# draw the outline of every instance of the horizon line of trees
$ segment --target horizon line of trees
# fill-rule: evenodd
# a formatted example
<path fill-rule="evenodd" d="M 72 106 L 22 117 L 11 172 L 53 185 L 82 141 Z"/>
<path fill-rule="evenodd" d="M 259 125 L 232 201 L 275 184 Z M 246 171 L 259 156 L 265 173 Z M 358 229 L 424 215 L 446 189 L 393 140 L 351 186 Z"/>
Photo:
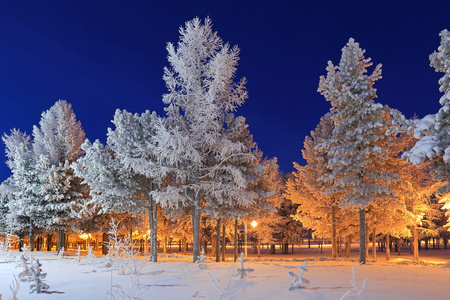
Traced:
<path fill-rule="evenodd" d="M 381 65 L 376 66 L 370 75 L 371 60 L 352 38 L 343 49 L 339 65 L 328 63 L 326 76 L 321 76 L 318 90 L 331 105 L 330 112 L 322 117 L 316 129 L 305 140 L 302 154 L 307 163 L 304 167 L 294 163 L 296 171 L 283 177 L 279 170 L 276 158 L 265 158 L 255 142 L 243 117 L 233 114 L 247 99 L 246 80 L 234 81 L 240 49 L 223 42 L 213 30 L 211 20 L 194 18 L 179 29 L 180 39 L 177 45 L 167 44 L 169 67 L 164 68 L 164 79 L 168 92 L 161 97 L 165 105 L 165 117 L 149 111 L 133 114 L 124 110 L 116 110 L 113 121 L 114 128 L 108 128 L 106 144 L 88 140 L 69 103 L 61 99 L 41 115 L 39 126 L 34 126 L 32 136 L 15 129 L 2 137 L 6 147 L 7 164 L 13 174 L 0 185 L 0 231 L 16 233 L 22 237 L 27 231 L 31 244 L 35 232 L 58 232 L 58 251 L 63 247 L 64 235 L 76 228 L 84 231 L 97 230 L 105 232 L 111 217 L 123 218 L 131 226 L 142 226 L 143 216 L 147 216 L 146 226 L 150 232 L 150 261 L 157 261 L 157 238 L 173 233 L 193 243 L 193 262 L 200 254 L 201 241 L 211 241 L 219 251 L 219 237 L 234 226 L 236 232 L 237 220 L 259 219 L 256 230 L 261 241 L 272 242 L 277 239 L 286 243 L 300 240 L 306 229 L 313 229 L 315 236 L 332 239 L 332 257 L 336 257 L 342 239 L 349 245 L 359 235 L 361 262 L 366 263 L 370 231 L 374 244 L 378 236 L 384 236 L 388 251 L 391 237 L 411 239 L 414 250 L 414 259 L 418 259 L 419 236 L 436 234 L 436 222 L 444 217 L 437 201 L 449 209 L 450 173 L 450 35 L 446 29 L 441 32 L 441 46 L 430 56 L 431 66 L 445 75 L 439 81 L 444 96 L 440 100 L 442 107 L 439 112 L 419 120 L 407 120 L 399 111 L 375 102 L 376 94 L 374 83 L 381 78 Z"/>

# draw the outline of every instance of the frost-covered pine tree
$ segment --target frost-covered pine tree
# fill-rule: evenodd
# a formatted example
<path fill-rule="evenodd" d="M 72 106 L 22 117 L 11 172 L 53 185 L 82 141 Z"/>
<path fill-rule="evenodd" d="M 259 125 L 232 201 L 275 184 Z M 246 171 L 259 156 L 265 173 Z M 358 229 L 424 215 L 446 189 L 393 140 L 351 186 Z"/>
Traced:
<path fill-rule="evenodd" d="M 141 114 L 132 114 L 126 111 L 117 110 L 114 117 L 113 121 L 115 129 L 108 128 L 108 137 L 107 142 L 114 154 L 116 160 L 120 161 L 123 168 L 131 173 L 133 178 L 135 187 L 139 190 L 137 198 L 135 193 L 130 199 L 135 205 L 146 210 L 148 214 L 148 224 L 150 232 L 150 250 L 151 254 L 150 258 L 152 262 L 157 262 L 157 231 L 158 205 L 151 193 L 161 185 L 167 173 L 164 167 L 158 163 L 156 147 L 158 146 L 156 136 L 160 127 L 164 125 L 164 120 L 159 117 L 155 112 L 146 111 Z"/>
<path fill-rule="evenodd" d="M 323 147 L 328 149 L 328 168 L 332 171 L 322 177 L 333 185 L 324 192 L 328 195 L 339 195 L 341 205 L 358 208 L 360 213 L 360 262 L 366 262 L 365 251 L 365 209 L 368 204 L 379 198 L 392 197 L 392 193 L 387 184 L 394 176 L 383 168 L 388 150 L 389 137 L 385 133 L 390 124 L 384 117 L 384 109 L 382 105 L 375 103 L 373 99 L 376 98 L 376 90 L 373 86 L 376 81 L 381 78 L 381 65 L 377 66 L 371 75 L 367 75 L 367 68 L 372 65 L 370 58 L 364 58 L 365 51 L 351 38 L 343 49 L 339 66 L 334 66 L 330 60 L 327 67 L 327 77 L 321 76 L 318 90 L 332 105 L 332 118 L 334 125 L 332 137 L 323 143 Z"/>
<path fill-rule="evenodd" d="M 91 199 L 87 205 L 98 209 L 98 213 L 121 213 L 142 214 L 144 209 L 149 213 L 149 226 L 151 233 L 151 260 L 156 262 L 156 254 L 157 206 L 150 193 L 160 184 L 165 172 L 156 164 L 154 138 L 156 131 L 156 123 L 162 122 L 156 113 L 145 112 L 141 114 L 132 114 L 126 111 L 116 110 L 113 121 L 115 129 L 108 128 L 107 146 L 102 145 L 98 140 L 92 144 L 87 140 L 83 145 L 83 150 L 87 153 L 84 157 L 79 159 L 73 166 L 77 175 L 84 178 L 84 182 L 90 186 Z"/>
<path fill-rule="evenodd" d="M 330 183 L 319 179 L 331 172 L 328 168 L 328 149 L 321 147 L 322 143 L 332 137 L 334 125 L 331 113 L 327 113 L 321 119 L 315 130 L 311 132 L 311 136 L 305 138 L 302 154 L 307 163 L 304 167 L 294 162 L 294 167 L 297 171 L 293 173 L 293 177 L 287 182 L 286 191 L 286 197 L 299 205 L 295 217 L 297 220 L 301 221 L 304 227 L 313 229 L 316 235 L 323 237 L 331 237 L 332 243 L 332 257 L 337 258 L 337 235 L 343 224 L 339 225 L 342 215 L 343 208 L 339 206 L 339 195 L 325 195 L 322 193 L 329 188 Z"/>
<path fill-rule="evenodd" d="M 30 250 L 33 251 L 34 227 L 44 228 L 46 220 L 48 217 L 42 209 L 45 204 L 44 202 L 45 198 L 43 187 L 46 183 L 46 171 L 48 167 L 48 160 L 44 157 L 37 157 L 33 150 L 30 136 L 15 129 L 8 135 L 4 134 L 3 139 L 6 146 L 7 164 L 10 168 L 13 174 L 14 183 L 15 187 L 13 196 L 8 203 L 9 210 L 17 216 L 15 219 L 22 223 L 22 227 L 27 227 L 29 232 L 30 246 Z"/>
<path fill-rule="evenodd" d="M 434 175 L 436 179 L 444 182 L 450 182 L 450 33 L 447 29 L 440 32 L 441 41 L 437 51 L 433 52 L 430 56 L 430 66 L 434 67 L 436 72 L 442 72 L 445 74 L 439 80 L 440 87 L 439 90 L 445 94 L 438 100 L 442 106 L 436 114 L 427 115 L 422 119 L 418 123 L 414 131 L 414 136 L 419 139 L 411 150 L 406 153 L 402 156 L 417 165 L 430 160 L 434 171 Z M 442 199 L 446 208 L 450 208 L 450 201 L 448 196 L 450 193 L 450 184 L 446 184 L 437 191 L 443 195 Z"/>
<path fill-rule="evenodd" d="M 82 205 L 83 193 L 85 189 L 81 184 L 81 180 L 74 175 L 70 164 L 74 161 L 79 158 L 82 153 L 81 145 L 85 138 L 85 134 L 73 111 L 71 104 L 64 100 L 59 100 L 51 107 L 42 113 L 39 126 L 33 126 L 33 151 L 37 157 L 47 157 L 49 162 L 49 167 L 46 175 L 48 184 L 44 187 L 46 195 L 46 201 L 45 205 L 42 209 L 48 216 L 48 226 L 58 229 L 59 238 L 58 241 L 58 251 L 63 245 L 63 232 L 70 227 L 70 220 L 73 220 Z"/>
<path fill-rule="evenodd" d="M 413 136 L 412 132 L 406 131 L 397 135 L 393 148 L 397 150 L 392 155 L 396 162 L 397 171 L 400 176 L 400 180 L 398 180 L 393 188 L 404 207 L 406 211 L 407 222 L 404 222 L 412 238 L 413 254 L 413 260 L 419 260 L 419 235 L 427 236 L 431 236 L 437 233 L 435 229 L 435 221 L 441 218 L 441 213 L 433 202 L 433 198 L 437 189 L 445 184 L 433 179 L 432 170 L 430 161 L 426 161 L 417 166 L 410 162 L 401 159 L 399 154 L 404 153 L 407 149 L 411 149 L 417 141 Z M 396 221 L 397 225 L 400 222 Z"/>
<path fill-rule="evenodd" d="M 168 187 L 156 197 L 163 206 L 172 207 L 188 207 L 192 211 L 194 248 L 193 257 L 194 262 L 199 255 L 199 236 L 201 207 L 207 207 L 210 196 L 234 201 L 241 204 L 251 201 L 244 193 L 238 193 L 239 189 L 244 190 L 247 182 L 240 169 L 223 163 L 233 157 L 243 155 L 247 150 L 241 143 L 232 141 L 223 134 L 223 119 L 224 115 L 237 109 L 247 97 L 244 79 L 235 84 L 234 79 L 239 58 L 239 48 L 224 43 L 212 29 L 211 19 L 207 18 L 202 23 L 199 17 L 187 22 L 179 31 L 180 39 L 176 47 L 170 42 L 167 46 L 169 67 L 164 69 L 163 79 L 169 92 L 163 96 L 167 118 L 167 133 L 161 134 L 159 144 L 162 151 L 160 158 L 174 173 L 177 183 Z M 219 176 L 229 176 L 228 182 L 221 182 Z"/>

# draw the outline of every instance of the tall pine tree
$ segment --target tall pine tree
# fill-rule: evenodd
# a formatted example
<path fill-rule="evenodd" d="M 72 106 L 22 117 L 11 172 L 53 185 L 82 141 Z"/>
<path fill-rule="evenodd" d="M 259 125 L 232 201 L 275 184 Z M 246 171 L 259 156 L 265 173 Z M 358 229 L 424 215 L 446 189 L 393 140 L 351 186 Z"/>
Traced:
<path fill-rule="evenodd" d="M 366 263 L 365 249 L 366 231 L 365 212 L 366 207 L 377 198 L 392 198 L 392 192 L 389 188 L 388 183 L 394 176 L 383 168 L 388 150 L 389 138 L 385 133 L 390 124 L 384 117 L 383 105 L 373 102 L 376 95 L 376 90 L 373 86 L 376 81 L 381 78 L 381 65 L 377 66 L 371 75 L 367 75 L 367 68 L 372 65 L 370 58 L 364 58 L 364 52 L 354 40 L 350 39 L 346 46 L 342 50 L 342 55 L 339 65 L 335 66 L 329 61 L 327 77 L 321 76 L 318 90 L 332 105 L 332 118 L 334 125 L 332 137 L 323 143 L 323 148 L 328 149 L 328 168 L 332 171 L 322 177 L 333 185 L 324 192 L 329 196 L 338 195 L 341 205 L 353 207 L 359 209 L 360 217 L 360 259 L 361 263 Z"/>

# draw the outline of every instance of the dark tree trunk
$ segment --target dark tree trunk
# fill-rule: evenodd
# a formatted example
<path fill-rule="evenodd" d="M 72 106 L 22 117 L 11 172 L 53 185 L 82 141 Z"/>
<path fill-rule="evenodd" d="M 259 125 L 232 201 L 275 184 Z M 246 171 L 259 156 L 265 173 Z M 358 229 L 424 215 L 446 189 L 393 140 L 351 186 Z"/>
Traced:
<path fill-rule="evenodd" d="M 234 262 L 236 262 L 237 258 L 237 237 L 238 233 L 237 230 L 238 224 L 238 220 L 235 220 L 234 237 Z"/>
<path fill-rule="evenodd" d="M 33 224 L 32 219 L 30 219 L 29 228 L 29 245 L 30 251 L 34 251 L 34 239 Z"/>
<path fill-rule="evenodd" d="M 107 233 L 103 233 L 102 236 L 102 255 L 107 255 L 108 253 L 108 247 L 109 237 Z"/>
<path fill-rule="evenodd" d="M 64 238 L 64 232 L 62 226 L 58 226 L 58 247 L 57 251 L 59 254 L 59 251 L 63 248 L 65 243 Z"/>
<path fill-rule="evenodd" d="M 19 235 L 19 252 L 20 252 L 24 251 L 22 250 L 24 243 L 24 234 L 22 231 Z"/>
<path fill-rule="evenodd" d="M 365 264 L 366 264 L 367 260 L 366 259 L 366 233 L 365 214 L 365 210 L 364 208 L 360 208 L 360 255 L 359 259 L 360 263 Z"/>
<path fill-rule="evenodd" d="M 220 261 L 220 223 L 221 219 L 219 218 L 217 219 L 216 232 L 216 239 L 215 256 L 215 261 L 218 262 Z"/>
<path fill-rule="evenodd" d="M 47 251 L 49 251 L 50 252 L 52 248 L 53 244 L 52 246 L 52 235 L 50 234 L 48 235 L 47 236 Z"/>
<path fill-rule="evenodd" d="M 193 211 L 192 219 L 193 227 L 193 260 L 194 264 L 198 259 L 199 253 L 199 249 L 200 227 L 200 201 L 201 197 L 199 194 L 201 193 L 195 193 L 195 197 Z"/>
<path fill-rule="evenodd" d="M 225 228 L 225 224 L 223 222 L 222 227 L 222 261 L 225 261 L 226 243 Z"/>

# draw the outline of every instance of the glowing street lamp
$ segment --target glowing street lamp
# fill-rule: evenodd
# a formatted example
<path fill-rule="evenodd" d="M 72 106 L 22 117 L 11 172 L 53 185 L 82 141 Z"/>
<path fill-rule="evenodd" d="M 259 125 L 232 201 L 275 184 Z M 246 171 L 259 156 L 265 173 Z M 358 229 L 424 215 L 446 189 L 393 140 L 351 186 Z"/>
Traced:
<path fill-rule="evenodd" d="M 260 244 L 259 235 L 257 235 L 257 254 L 259 258 L 260 255 Z M 255 220 L 251 222 L 252 227 L 254 228 L 258 225 L 257 220 L 256 222 Z"/>

